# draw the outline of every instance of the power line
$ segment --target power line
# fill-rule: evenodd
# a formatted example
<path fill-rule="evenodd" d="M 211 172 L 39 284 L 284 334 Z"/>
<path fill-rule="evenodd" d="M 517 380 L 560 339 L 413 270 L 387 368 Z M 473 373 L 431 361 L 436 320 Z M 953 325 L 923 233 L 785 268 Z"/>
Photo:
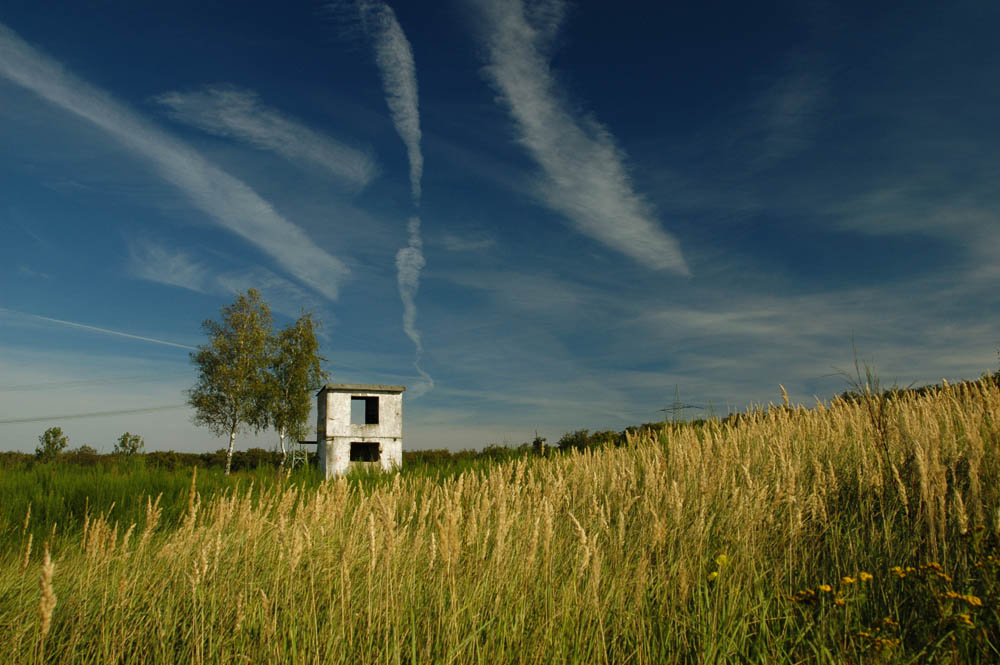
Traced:
<path fill-rule="evenodd" d="M 149 413 L 183 408 L 187 408 L 189 404 L 174 405 L 129 409 L 116 410 L 65 415 L 22 418 L 4 419 L 0 420 L 0 425 L 9 424 L 15 424 L 56 421 L 63 420 L 100 417 L 135 414 Z"/>
<path fill-rule="evenodd" d="M 665 413 L 665 420 L 668 422 L 678 422 L 683 415 L 684 410 L 689 409 L 702 409 L 701 406 L 683 403 L 680 399 L 679 392 L 679 386 L 675 386 L 675 397 L 673 402 L 669 406 L 658 410 Z"/>
<path fill-rule="evenodd" d="M 44 382 L 7 386 L 0 386 L 0 392 L 13 392 L 67 388 L 90 385 L 103 385 L 144 381 L 155 381 L 178 377 L 183 374 L 179 372 L 152 376 L 137 376 L 89 379 Z"/>

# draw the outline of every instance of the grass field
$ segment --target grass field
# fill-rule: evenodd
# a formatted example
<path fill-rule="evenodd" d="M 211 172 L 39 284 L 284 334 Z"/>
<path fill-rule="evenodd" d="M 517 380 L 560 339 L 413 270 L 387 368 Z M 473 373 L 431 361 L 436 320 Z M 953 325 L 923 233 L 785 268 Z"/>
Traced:
<path fill-rule="evenodd" d="M 390 475 L 329 481 L 264 472 L 230 481 L 212 474 L 175 474 L 136 467 L 90 477 L 43 466 L 4 473 L 0 488 L 0 660 L 11 663 L 548 663 L 911 663 L 1000 663 L 1000 387 L 983 380 L 934 393 L 802 407 L 787 404 L 752 413 L 732 423 L 676 428 L 662 436 L 644 435 L 619 448 L 517 460 L 442 475 L 425 466 Z"/>

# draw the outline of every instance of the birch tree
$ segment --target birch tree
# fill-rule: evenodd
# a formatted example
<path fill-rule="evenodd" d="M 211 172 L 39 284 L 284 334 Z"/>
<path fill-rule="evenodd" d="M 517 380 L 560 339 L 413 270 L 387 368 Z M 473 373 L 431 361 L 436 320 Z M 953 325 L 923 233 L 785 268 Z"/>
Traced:
<path fill-rule="evenodd" d="M 188 393 L 189 403 L 196 411 L 194 422 L 207 427 L 218 436 L 229 435 L 225 474 L 230 474 L 235 439 L 238 431 L 249 428 L 259 431 L 267 423 L 266 396 L 266 373 L 268 362 L 269 341 L 272 334 L 272 318 L 269 307 L 254 288 L 240 294 L 232 305 L 221 308 L 222 322 L 207 320 L 201 326 L 210 339 L 190 356 L 199 369 L 198 382 Z"/>
<path fill-rule="evenodd" d="M 306 432 L 312 401 L 312 391 L 317 390 L 329 377 L 320 364 L 326 359 L 319 355 L 315 331 L 318 325 L 309 313 L 304 313 L 297 321 L 280 331 L 273 341 L 267 377 L 268 411 L 268 420 L 278 433 L 282 455 L 281 466 L 285 465 L 287 458 L 286 436 L 298 441 Z"/>

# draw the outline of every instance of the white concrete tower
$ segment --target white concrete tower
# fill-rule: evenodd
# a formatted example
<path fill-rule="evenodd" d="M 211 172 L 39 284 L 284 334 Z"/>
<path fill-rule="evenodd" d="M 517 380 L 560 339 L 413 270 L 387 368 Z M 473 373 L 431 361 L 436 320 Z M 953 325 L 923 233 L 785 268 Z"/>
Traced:
<path fill-rule="evenodd" d="M 326 478 L 346 472 L 352 464 L 380 465 L 385 471 L 402 464 L 402 394 L 406 388 L 401 386 L 358 384 L 327 384 L 317 394 L 317 450 L 320 470 Z"/>

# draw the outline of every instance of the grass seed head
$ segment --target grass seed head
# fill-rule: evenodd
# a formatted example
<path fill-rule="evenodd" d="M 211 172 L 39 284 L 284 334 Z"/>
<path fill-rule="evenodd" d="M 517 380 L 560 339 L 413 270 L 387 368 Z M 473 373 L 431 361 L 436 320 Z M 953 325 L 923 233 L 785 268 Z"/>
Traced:
<path fill-rule="evenodd" d="M 51 625 L 54 610 L 57 603 L 57 597 L 53 590 L 52 583 L 54 575 L 55 565 L 51 558 L 48 543 L 45 543 L 41 573 L 39 584 L 41 592 L 39 604 L 40 626 L 41 635 L 43 640 L 48 635 Z"/>

